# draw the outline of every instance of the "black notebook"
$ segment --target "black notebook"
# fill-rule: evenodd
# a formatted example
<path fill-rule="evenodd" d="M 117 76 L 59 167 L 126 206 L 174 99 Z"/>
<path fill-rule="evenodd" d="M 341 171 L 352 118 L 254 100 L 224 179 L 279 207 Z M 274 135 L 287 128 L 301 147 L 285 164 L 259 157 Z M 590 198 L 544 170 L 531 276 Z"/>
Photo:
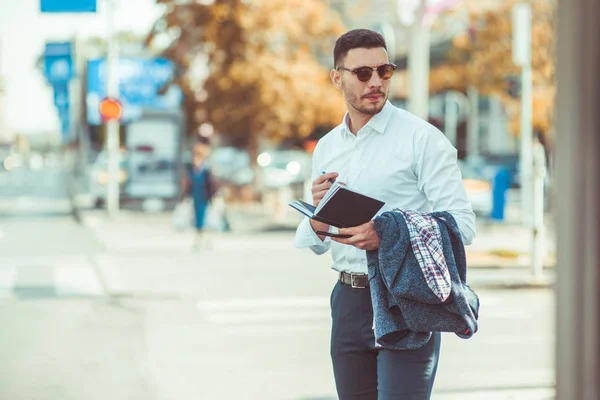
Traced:
<path fill-rule="evenodd" d="M 325 195 L 317 207 L 298 199 L 288 205 L 310 218 L 330 225 L 339 228 L 353 227 L 364 224 L 372 219 L 383 206 L 385 203 L 381 201 L 357 192 L 347 187 L 336 182 L 331 187 Z"/>

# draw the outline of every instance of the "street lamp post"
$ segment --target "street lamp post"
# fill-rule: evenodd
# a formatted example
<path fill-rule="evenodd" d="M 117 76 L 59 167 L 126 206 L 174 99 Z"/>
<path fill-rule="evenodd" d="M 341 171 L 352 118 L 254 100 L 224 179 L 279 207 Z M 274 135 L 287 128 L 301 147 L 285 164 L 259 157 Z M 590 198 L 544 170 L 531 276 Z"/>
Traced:
<path fill-rule="evenodd" d="M 120 193 L 119 194 L 120 174 L 119 156 L 120 148 L 120 128 L 118 119 L 109 119 L 106 125 L 106 146 L 108 170 L 107 195 L 106 202 L 108 215 L 112 217 L 118 213 Z M 107 56 L 106 60 L 107 72 L 107 97 L 115 99 L 119 99 L 119 44 L 117 34 L 115 27 L 116 0 L 106 0 L 107 12 Z"/>
<path fill-rule="evenodd" d="M 513 8 L 513 36 L 512 57 L 515 64 L 521 67 L 522 74 L 521 81 L 521 118 L 520 122 L 521 148 L 520 162 L 522 214 L 524 225 L 531 227 L 531 258 L 532 272 L 535 279 L 541 278 L 543 274 L 544 223 L 543 219 L 544 209 L 544 199 L 543 186 L 545 162 L 536 156 L 535 162 L 536 172 L 534 176 L 534 156 L 532 124 L 532 116 L 533 112 L 532 99 L 531 37 L 531 6 L 526 3 L 517 3 Z M 536 154 L 540 152 L 536 150 Z"/>
<path fill-rule="evenodd" d="M 408 11 L 404 11 L 404 16 L 413 14 L 404 20 L 409 24 L 409 49 L 407 70 L 408 86 L 408 100 L 407 104 L 408 110 L 417 116 L 426 120 L 429 113 L 429 83 L 430 61 L 430 34 L 429 25 L 423 21 L 427 7 L 427 0 L 419 0 L 412 10 Z M 407 7 L 399 2 L 399 7 Z"/>
<path fill-rule="evenodd" d="M 408 77 L 408 110 L 417 116 L 426 120 L 429 113 L 429 86 L 430 64 L 430 32 L 431 24 L 438 15 L 458 4 L 459 0 L 396 0 L 396 10 L 399 18 L 404 25 L 409 27 L 409 48 L 407 73 Z"/>

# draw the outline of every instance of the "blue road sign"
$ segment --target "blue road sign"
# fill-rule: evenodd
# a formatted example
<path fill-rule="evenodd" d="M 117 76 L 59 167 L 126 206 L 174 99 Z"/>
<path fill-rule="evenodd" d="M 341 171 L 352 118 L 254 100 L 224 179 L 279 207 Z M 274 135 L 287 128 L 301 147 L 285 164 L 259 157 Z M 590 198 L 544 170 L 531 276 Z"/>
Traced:
<path fill-rule="evenodd" d="M 69 92 L 67 84 L 58 84 L 53 86 L 54 92 L 54 102 L 55 106 L 59 109 L 69 109 Z"/>
<path fill-rule="evenodd" d="M 59 42 L 57 43 L 46 43 L 44 57 L 44 72 L 47 79 L 51 84 L 67 82 L 74 77 L 74 68 L 72 46 L 70 42 Z"/>
<path fill-rule="evenodd" d="M 40 8 L 41 12 L 57 13 L 64 12 L 96 12 L 97 2 L 96 0 L 40 0 Z"/>
<path fill-rule="evenodd" d="M 61 124 L 61 133 L 63 138 L 63 142 L 67 141 L 69 137 L 70 129 L 70 108 L 69 87 L 68 83 L 58 83 L 53 85 L 54 99 L 54 103 L 57 109 L 59 117 Z"/>
<path fill-rule="evenodd" d="M 69 87 L 69 82 L 75 75 L 72 44 L 69 42 L 53 42 L 45 44 L 44 61 L 44 73 L 48 82 L 52 85 L 54 102 L 57 109 L 61 125 L 61 132 L 64 142 L 69 139 L 70 127 L 70 110 Z"/>
<path fill-rule="evenodd" d="M 181 91 L 175 87 L 171 87 L 163 96 L 157 93 L 161 87 L 172 79 L 174 72 L 174 67 L 171 61 L 161 58 L 150 59 L 136 58 L 119 58 L 119 100 L 123 106 L 123 115 L 121 121 L 125 123 L 132 122 L 139 118 L 144 110 L 177 111 L 181 104 Z M 99 104 L 106 95 L 106 60 L 102 58 L 88 61 L 87 68 L 87 94 L 86 103 L 88 123 L 92 125 L 101 125 L 102 121 L 99 111 Z"/>
<path fill-rule="evenodd" d="M 68 109 L 64 109 L 66 110 L 59 110 L 59 117 L 61 128 L 61 134 L 63 143 L 68 142 L 68 141 L 70 137 L 70 113 Z"/>

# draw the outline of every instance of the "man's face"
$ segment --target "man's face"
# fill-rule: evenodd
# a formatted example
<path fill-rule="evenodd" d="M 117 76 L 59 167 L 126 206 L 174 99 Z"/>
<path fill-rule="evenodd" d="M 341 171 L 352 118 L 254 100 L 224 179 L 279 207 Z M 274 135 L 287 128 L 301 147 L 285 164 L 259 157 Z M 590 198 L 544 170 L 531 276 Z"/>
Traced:
<path fill-rule="evenodd" d="M 332 81 L 337 88 L 342 90 L 345 99 L 349 110 L 353 108 L 363 114 L 368 115 L 374 115 L 380 112 L 384 106 L 388 96 L 391 79 L 383 80 L 379 77 L 377 71 L 373 71 L 371 78 L 365 82 L 361 82 L 355 73 L 341 69 L 338 71 L 332 71 Z M 371 49 L 361 48 L 357 48 L 349 51 L 340 66 L 349 69 L 353 69 L 366 66 L 375 68 L 388 63 L 388 56 L 385 48 L 375 48 Z"/>

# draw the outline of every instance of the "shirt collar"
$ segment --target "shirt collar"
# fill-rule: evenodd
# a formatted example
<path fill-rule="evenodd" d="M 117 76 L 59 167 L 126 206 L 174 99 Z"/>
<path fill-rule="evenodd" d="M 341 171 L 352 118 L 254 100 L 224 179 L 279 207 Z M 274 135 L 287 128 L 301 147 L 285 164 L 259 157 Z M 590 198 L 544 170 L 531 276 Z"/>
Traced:
<path fill-rule="evenodd" d="M 382 110 L 371 118 L 366 125 L 376 132 L 383 134 L 388 123 L 393 113 L 394 106 L 387 100 Z M 349 115 L 347 112 L 344 116 L 342 124 L 343 131 L 349 134 L 352 134 L 348 124 Z"/>

